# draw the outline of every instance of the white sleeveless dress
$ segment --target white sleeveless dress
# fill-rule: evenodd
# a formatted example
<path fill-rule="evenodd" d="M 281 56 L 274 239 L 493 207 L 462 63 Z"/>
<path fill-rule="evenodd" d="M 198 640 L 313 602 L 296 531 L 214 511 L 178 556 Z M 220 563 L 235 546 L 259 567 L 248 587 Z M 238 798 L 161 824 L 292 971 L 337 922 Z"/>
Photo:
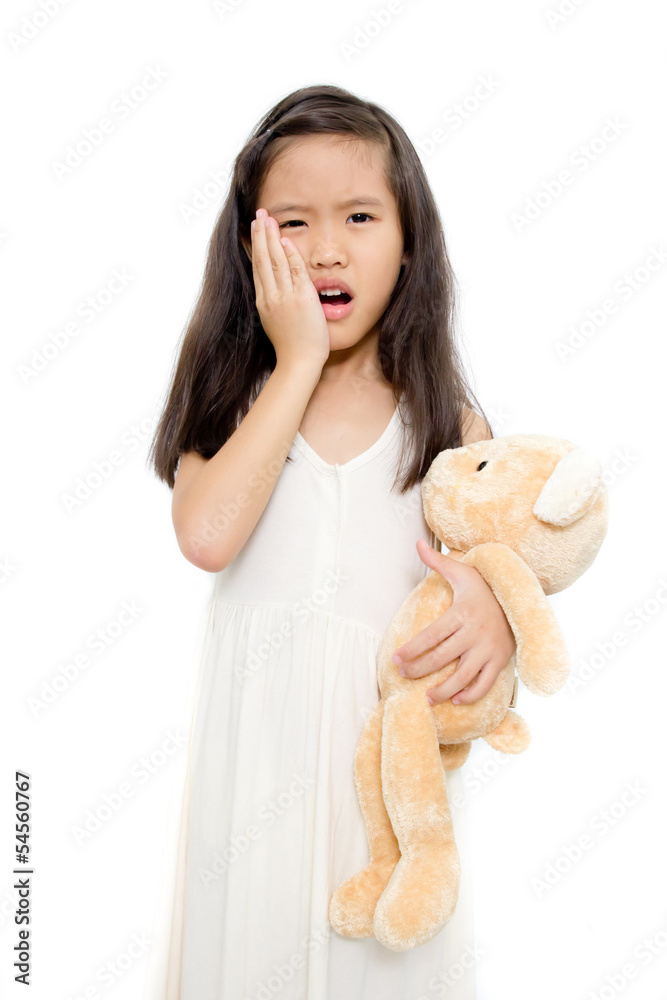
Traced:
<path fill-rule="evenodd" d="M 344 464 L 326 464 L 298 432 L 265 510 L 241 552 L 224 571 L 215 574 L 190 712 L 190 743 L 175 784 L 163 861 L 163 895 L 156 912 L 143 1000 L 439 1000 L 475 1000 L 472 894 L 461 769 L 445 773 L 462 871 L 458 903 L 452 920 L 432 940 L 407 952 L 392 952 L 373 938 L 353 939 L 340 936 L 328 923 L 328 903 L 335 888 L 369 863 L 368 842 L 354 784 L 354 754 L 364 721 L 379 699 L 375 662 L 385 630 L 404 599 L 429 570 L 417 556 L 416 538 L 436 541 L 423 517 L 420 483 L 405 495 L 391 489 L 403 431 L 400 404 L 380 438 L 366 451 Z"/>

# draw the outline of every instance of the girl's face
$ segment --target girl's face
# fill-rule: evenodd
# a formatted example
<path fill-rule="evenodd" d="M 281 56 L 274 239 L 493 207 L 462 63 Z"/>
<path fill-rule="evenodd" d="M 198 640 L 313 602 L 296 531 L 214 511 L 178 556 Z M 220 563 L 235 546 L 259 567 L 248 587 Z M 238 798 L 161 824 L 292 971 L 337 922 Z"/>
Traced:
<path fill-rule="evenodd" d="M 285 143 L 258 193 L 255 209 L 264 208 L 279 223 L 281 234 L 289 237 L 303 258 L 312 282 L 325 276 L 344 280 L 353 295 L 351 311 L 340 319 L 327 319 L 332 351 L 352 347 L 368 334 L 379 334 L 379 322 L 387 307 L 401 267 L 408 257 L 403 250 L 403 237 L 395 199 L 385 179 L 383 150 L 376 144 L 354 139 L 343 141 L 339 135 L 318 135 L 281 140 Z"/>

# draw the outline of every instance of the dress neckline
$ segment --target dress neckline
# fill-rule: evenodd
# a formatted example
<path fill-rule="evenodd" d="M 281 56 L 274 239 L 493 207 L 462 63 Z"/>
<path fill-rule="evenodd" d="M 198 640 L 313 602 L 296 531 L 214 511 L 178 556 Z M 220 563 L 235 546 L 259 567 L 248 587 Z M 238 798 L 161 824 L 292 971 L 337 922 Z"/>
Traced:
<path fill-rule="evenodd" d="M 335 472 L 346 473 L 354 470 L 374 457 L 386 446 L 397 430 L 400 423 L 400 402 L 395 408 L 391 418 L 379 438 L 366 450 L 344 463 L 328 463 L 314 450 L 297 430 L 294 443 L 309 461 L 321 471 L 331 474 Z"/>

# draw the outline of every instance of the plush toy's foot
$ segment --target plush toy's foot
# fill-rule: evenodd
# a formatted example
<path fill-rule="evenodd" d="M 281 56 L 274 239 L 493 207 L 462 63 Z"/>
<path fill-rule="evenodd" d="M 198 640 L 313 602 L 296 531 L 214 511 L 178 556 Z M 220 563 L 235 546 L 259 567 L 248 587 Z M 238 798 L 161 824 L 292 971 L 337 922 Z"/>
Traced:
<path fill-rule="evenodd" d="M 468 757 L 471 746 L 471 741 L 458 744 L 449 744 L 440 746 L 440 753 L 443 766 L 445 770 L 453 770 L 461 767 Z"/>
<path fill-rule="evenodd" d="M 526 722 L 520 715 L 510 709 L 498 726 L 492 731 L 483 737 L 490 746 L 502 752 L 509 753 L 521 753 L 528 747 L 531 738 L 530 731 Z"/>
<path fill-rule="evenodd" d="M 405 951 L 428 941 L 438 933 L 453 915 L 458 898 L 460 875 L 460 862 L 455 845 L 449 844 L 438 849 L 428 846 L 413 859 L 401 858 L 375 910 L 373 929 L 376 938 L 386 947 L 394 951 Z"/>
<path fill-rule="evenodd" d="M 374 933 L 373 928 L 373 918 L 377 902 L 384 891 L 395 868 L 398 858 L 381 862 L 373 862 L 357 874 L 339 886 L 332 896 L 329 905 L 329 921 L 334 930 L 343 936 L 354 937 L 372 937 Z"/>

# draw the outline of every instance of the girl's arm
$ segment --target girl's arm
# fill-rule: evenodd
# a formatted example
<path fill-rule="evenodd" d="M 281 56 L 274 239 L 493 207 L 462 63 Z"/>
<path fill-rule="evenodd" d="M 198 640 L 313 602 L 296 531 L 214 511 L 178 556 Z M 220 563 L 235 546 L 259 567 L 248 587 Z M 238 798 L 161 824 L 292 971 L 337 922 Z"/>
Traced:
<path fill-rule="evenodd" d="M 172 518 L 180 550 L 189 561 L 203 570 L 217 572 L 225 568 L 245 545 L 267 504 L 294 439 L 309 400 L 321 374 L 322 362 L 292 360 L 282 363 L 278 362 L 244 419 L 218 452 L 208 460 L 194 451 L 181 455 L 172 497 Z"/>
<path fill-rule="evenodd" d="M 488 692 L 516 649 L 515 639 L 504 612 L 490 587 L 476 569 L 432 548 L 420 538 L 417 544 L 420 557 L 425 564 L 445 577 L 453 588 L 453 603 L 447 611 L 396 651 L 402 664 L 399 672 L 404 676 L 420 677 L 439 670 L 459 655 L 460 659 L 456 670 L 446 681 L 426 692 L 432 704 L 441 703 L 451 698 L 454 704 L 475 702 Z M 491 438 L 490 429 L 481 416 L 466 408 L 462 438 L 463 445 Z"/>
<path fill-rule="evenodd" d="M 236 557 L 254 529 L 269 500 L 330 350 L 328 327 L 317 292 L 299 250 L 288 240 L 280 241 L 278 222 L 259 207 L 251 224 L 251 247 L 244 247 L 251 261 L 259 319 L 275 350 L 277 364 L 250 409 L 232 435 L 210 460 L 191 452 L 181 456 L 172 501 L 172 518 L 180 549 L 188 560 L 208 572 L 220 572 Z"/>
<path fill-rule="evenodd" d="M 447 579 L 453 589 L 453 601 L 450 608 L 396 651 L 403 664 L 399 671 L 403 676 L 420 677 L 440 669 L 458 656 L 460 660 L 455 672 L 441 684 L 426 692 L 432 704 L 444 702 L 451 698 L 454 704 L 475 702 L 489 691 L 499 674 L 516 650 L 516 642 L 504 612 L 493 592 L 476 568 L 431 548 L 423 539 L 418 539 L 418 552 L 424 563 Z"/>

